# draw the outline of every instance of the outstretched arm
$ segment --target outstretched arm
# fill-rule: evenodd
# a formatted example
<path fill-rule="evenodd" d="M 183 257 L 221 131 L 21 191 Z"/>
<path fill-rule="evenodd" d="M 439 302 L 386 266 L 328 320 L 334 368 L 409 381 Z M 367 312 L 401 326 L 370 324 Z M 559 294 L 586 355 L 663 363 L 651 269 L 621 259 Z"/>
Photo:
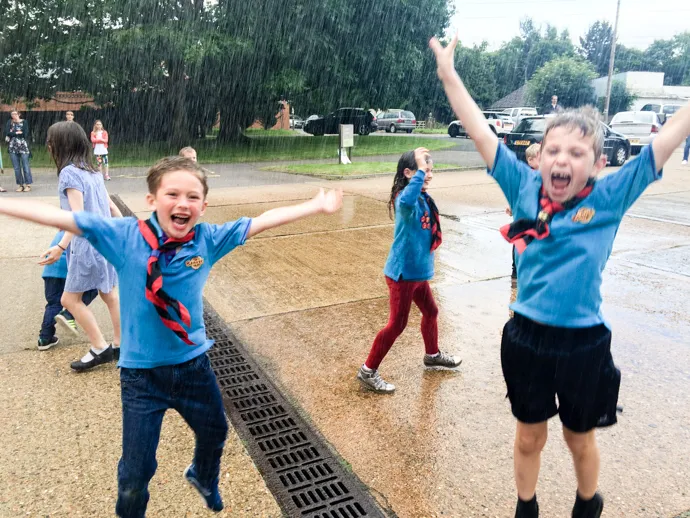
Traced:
<path fill-rule="evenodd" d="M 682 109 L 677 112 L 674 116 L 665 123 L 659 134 L 652 143 L 652 147 L 656 163 L 657 171 L 661 171 L 664 165 L 674 151 L 690 134 L 690 104 L 686 104 Z"/>
<path fill-rule="evenodd" d="M 459 39 L 457 33 L 448 46 L 444 48 L 435 36 L 430 40 L 429 45 L 436 56 L 438 76 L 442 82 L 449 101 L 453 110 L 462 123 L 468 134 L 473 140 L 489 169 L 493 169 L 494 161 L 498 146 L 498 140 L 491 130 L 483 114 L 469 93 L 454 67 L 454 51 Z"/>
<path fill-rule="evenodd" d="M 0 200 L 0 214 L 6 215 L 20 219 L 37 223 L 46 226 L 55 227 L 81 236 L 81 231 L 77 226 L 72 212 L 63 210 L 48 204 L 24 199 L 14 199 L 10 198 Z"/>
<path fill-rule="evenodd" d="M 250 228 L 246 238 L 252 237 L 261 232 L 310 216 L 322 213 L 327 214 L 331 214 L 339 210 L 342 205 L 342 200 L 343 194 L 341 189 L 331 190 L 326 193 L 322 188 L 319 192 L 312 200 L 296 205 L 281 207 L 269 210 L 257 217 L 252 219 Z"/>

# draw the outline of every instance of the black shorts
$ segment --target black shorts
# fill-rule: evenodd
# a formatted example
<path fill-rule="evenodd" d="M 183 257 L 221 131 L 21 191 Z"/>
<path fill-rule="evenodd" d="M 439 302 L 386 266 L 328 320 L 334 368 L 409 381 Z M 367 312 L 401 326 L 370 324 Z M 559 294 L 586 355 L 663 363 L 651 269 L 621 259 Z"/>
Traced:
<path fill-rule="evenodd" d="M 615 367 L 610 350 L 611 333 L 603 324 L 586 328 L 564 328 L 541 325 L 516 313 L 504 327 L 501 348 L 501 363 L 513 414 L 519 421 L 530 424 L 546 421 L 558 413 L 564 426 L 572 431 L 583 433 L 597 427 L 611 426 L 617 422 L 616 409 L 621 378 L 620 371 Z"/>

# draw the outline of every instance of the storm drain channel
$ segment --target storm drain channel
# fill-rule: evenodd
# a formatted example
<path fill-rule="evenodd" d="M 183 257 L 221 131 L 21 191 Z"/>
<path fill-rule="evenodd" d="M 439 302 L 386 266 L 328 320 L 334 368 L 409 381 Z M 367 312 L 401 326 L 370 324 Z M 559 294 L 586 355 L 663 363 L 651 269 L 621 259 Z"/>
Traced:
<path fill-rule="evenodd" d="M 216 343 L 208 353 L 223 396 L 226 413 L 264 479 L 267 486 L 286 515 L 290 517 L 323 518 L 385 517 L 373 498 L 356 477 L 345 469 L 325 441 L 300 415 L 296 408 L 286 400 L 216 312 L 204 298 L 204 317 L 207 334 Z M 124 216 L 135 216 L 116 194 L 111 197 Z"/>

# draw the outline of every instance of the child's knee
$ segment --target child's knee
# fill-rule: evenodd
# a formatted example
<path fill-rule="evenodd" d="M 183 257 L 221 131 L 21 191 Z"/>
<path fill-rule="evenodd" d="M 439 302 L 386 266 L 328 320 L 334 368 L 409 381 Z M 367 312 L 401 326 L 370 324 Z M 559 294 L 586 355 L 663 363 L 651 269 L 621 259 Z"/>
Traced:
<path fill-rule="evenodd" d="M 584 455 L 592 449 L 597 447 L 595 433 L 594 429 L 584 433 L 574 432 L 564 427 L 563 428 L 563 432 L 564 438 L 569 448 L 573 455 L 578 456 Z"/>
<path fill-rule="evenodd" d="M 530 427 L 519 426 L 516 434 L 515 445 L 519 452 L 525 455 L 531 455 L 542 451 L 546 443 L 548 436 L 548 432 L 546 426 L 528 426 Z"/>
<path fill-rule="evenodd" d="M 60 304 L 61 304 L 63 308 L 70 310 L 74 307 L 76 300 L 72 295 L 73 294 L 64 291 L 60 299 Z"/>

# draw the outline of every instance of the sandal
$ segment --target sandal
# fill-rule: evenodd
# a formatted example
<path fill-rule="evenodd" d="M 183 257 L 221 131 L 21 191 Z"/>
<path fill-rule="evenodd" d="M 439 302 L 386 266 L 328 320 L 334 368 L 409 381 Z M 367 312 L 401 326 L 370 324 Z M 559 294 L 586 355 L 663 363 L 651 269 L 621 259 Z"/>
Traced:
<path fill-rule="evenodd" d="M 24 187 L 25 186 L 21 185 L 20 186 L 19 185 L 15 191 L 16 192 L 22 192 L 24 191 Z"/>
<path fill-rule="evenodd" d="M 0 192 L 7 192 L 7 190 L 2 187 L 0 187 Z"/>

